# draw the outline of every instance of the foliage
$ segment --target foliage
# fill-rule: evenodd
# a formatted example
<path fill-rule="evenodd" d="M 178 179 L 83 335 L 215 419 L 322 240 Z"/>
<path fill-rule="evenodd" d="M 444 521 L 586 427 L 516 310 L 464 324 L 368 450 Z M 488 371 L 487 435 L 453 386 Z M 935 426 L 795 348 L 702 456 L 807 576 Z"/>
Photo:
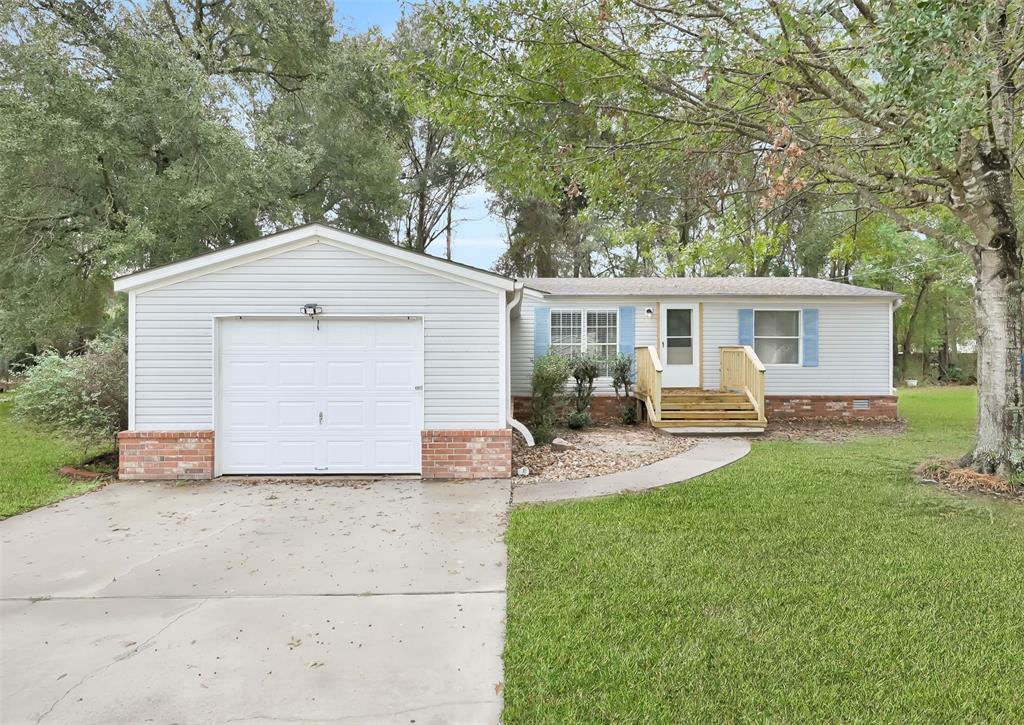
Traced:
<path fill-rule="evenodd" d="M 595 380 L 600 376 L 604 362 L 602 358 L 590 352 L 574 354 L 570 359 L 570 374 L 574 381 L 572 397 L 572 404 L 575 412 L 585 412 L 590 410 Z"/>
<path fill-rule="evenodd" d="M 558 409 L 564 399 L 566 386 L 571 372 L 571 365 L 569 359 L 553 351 L 549 352 L 535 359 L 531 381 L 532 394 L 531 405 L 531 424 L 535 440 L 539 443 L 548 443 L 554 436 L 554 427 Z"/>
<path fill-rule="evenodd" d="M 630 354 L 625 354 L 621 353 L 616 355 L 611 364 L 611 375 L 613 388 L 617 398 L 627 398 L 631 395 L 631 391 L 633 383 L 633 372 L 634 356 Z"/>
<path fill-rule="evenodd" d="M 28 429 L 10 418 L 11 402 L 3 400 L 0 404 L 0 448 L 3 452 L 0 462 L 0 519 L 55 502 L 67 497 L 80 494 L 102 484 L 98 481 L 75 482 L 56 474 L 61 466 L 87 460 L 91 455 L 104 452 L 100 449 L 84 450 L 79 443 Z"/>
<path fill-rule="evenodd" d="M 611 365 L 612 383 L 619 406 L 619 418 L 622 423 L 628 425 L 636 424 L 637 418 L 637 412 L 635 402 L 632 398 L 633 372 L 634 356 L 620 353 L 616 356 Z"/>
<path fill-rule="evenodd" d="M 587 427 L 591 425 L 592 421 L 591 415 L 589 411 L 572 411 L 567 417 L 567 423 L 568 427 L 575 430 L 579 430 Z"/>
<path fill-rule="evenodd" d="M 17 419 L 45 430 L 88 443 L 107 443 L 119 431 L 128 428 L 128 378 L 127 343 L 124 335 L 112 335 L 91 341 L 82 353 L 62 356 L 54 351 L 47 351 L 38 356 L 27 370 L 24 382 L 15 391 L 13 413 Z"/>
<path fill-rule="evenodd" d="M 195 0 L 159 4 L 31 2 L 16 0 L 0 5 L 0 254 L 6 261 L 0 273 L 0 347 L 8 354 L 51 347 L 67 352 L 100 329 L 110 293 L 110 277 L 121 272 L 159 264 L 258 237 L 265 232 L 308 221 L 329 221 L 353 232 L 385 239 L 398 206 L 399 153 L 393 136 L 396 116 L 383 40 L 371 34 L 331 40 L 330 6 L 318 0 L 265 3 L 252 0 L 213 5 Z"/>
<path fill-rule="evenodd" d="M 1017 599 L 1024 558 L 1024 510 L 1019 504 L 992 498 L 966 497 L 915 482 L 910 472 L 915 463 L 931 457 L 955 457 L 969 446 L 977 400 L 973 389 L 945 387 L 902 392 L 898 404 L 909 425 L 906 434 L 861 437 L 843 443 L 755 441 L 748 457 L 693 481 L 636 496 L 620 496 L 559 506 L 515 508 L 509 520 L 508 626 L 505 656 L 505 722 L 630 722 L 639 712 L 647 722 L 739 722 L 751 718 L 781 722 L 901 721 L 938 722 L 1015 719 L 1021 708 L 1020 690 L 1003 676 L 1007 662 L 1024 660 L 1024 632 L 1017 607 L 992 605 Z"/>

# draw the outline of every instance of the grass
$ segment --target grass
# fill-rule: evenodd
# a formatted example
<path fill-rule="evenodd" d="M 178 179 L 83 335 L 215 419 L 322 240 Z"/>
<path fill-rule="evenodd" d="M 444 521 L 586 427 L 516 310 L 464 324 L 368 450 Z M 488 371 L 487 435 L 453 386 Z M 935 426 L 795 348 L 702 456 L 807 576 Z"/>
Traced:
<path fill-rule="evenodd" d="M 56 472 L 61 466 L 80 462 L 100 451 L 87 451 L 83 446 L 27 429 L 10 418 L 10 401 L 1 401 L 0 406 L 0 518 L 4 518 L 79 494 L 97 487 L 101 482 L 92 481 L 78 482 L 59 476 Z"/>
<path fill-rule="evenodd" d="M 900 410 L 910 423 L 904 437 L 867 437 L 841 443 L 757 442 L 745 460 L 697 480 L 646 494 L 516 510 L 510 520 L 505 722 L 512 723 L 623 722 L 891 722 L 1024 721 L 1024 692 L 1019 681 L 1024 649 L 1024 504 L 956 494 L 914 482 L 909 471 L 922 458 L 960 455 L 970 448 L 976 399 L 972 388 L 911 389 L 900 396 Z"/>

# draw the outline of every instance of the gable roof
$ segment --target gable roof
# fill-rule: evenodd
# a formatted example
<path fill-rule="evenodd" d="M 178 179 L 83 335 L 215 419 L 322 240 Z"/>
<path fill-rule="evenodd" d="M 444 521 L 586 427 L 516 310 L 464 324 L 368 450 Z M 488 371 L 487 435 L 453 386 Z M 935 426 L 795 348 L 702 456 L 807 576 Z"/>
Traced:
<path fill-rule="evenodd" d="M 842 297 L 895 299 L 901 297 L 897 293 L 814 278 L 798 277 L 683 277 L 679 278 L 626 277 L 622 278 L 531 278 L 522 280 L 526 287 L 547 294 L 559 296 L 733 296 L 746 297 L 767 296 L 790 297 Z"/>
<path fill-rule="evenodd" d="M 376 257 L 389 259 L 406 266 L 410 266 L 497 290 L 512 291 L 515 284 L 514 280 L 499 274 L 384 242 L 363 237 L 320 223 L 312 223 L 163 265 L 120 276 L 114 279 L 114 290 L 118 292 L 159 287 L 281 252 L 320 242 L 354 250 Z"/>

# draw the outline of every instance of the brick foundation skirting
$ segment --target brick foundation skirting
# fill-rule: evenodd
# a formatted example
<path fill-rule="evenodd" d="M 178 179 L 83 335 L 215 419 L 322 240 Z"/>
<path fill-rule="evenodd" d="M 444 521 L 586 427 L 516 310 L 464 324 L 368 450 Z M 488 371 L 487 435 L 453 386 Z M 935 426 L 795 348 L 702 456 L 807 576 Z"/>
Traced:
<path fill-rule="evenodd" d="M 510 477 L 512 472 L 512 429 L 491 430 L 423 430 L 422 435 L 422 478 L 429 479 L 465 478 L 473 479 Z"/>
<path fill-rule="evenodd" d="M 205 479 L 212 478 L 214 469 L 214 431 L 186 431 L 154 432 L 124 431 L 118 434 L 119 454 L 119 478 L 125 480 L 144 480 Z"/>
<path fill-rule="evenodd" d="M 897 419 L 897 397 L 893 395 L 875 396 L 840 396 L 818 395 L 792 396 L 772 395 L 765 397 L 766 416 L 770 425 L 772 419 L 795 419 L 808 418 L 831 419 Z"/>
<path fill-rule="evenodd" d="M 604 394 L 592 396 L 591 413 L 592 419 L 596 422 L 618 422 L 621 417 L 621 406 L 625 401 L 621 402 L 613 395 Z M 513 403 L 514 417 L 521 422 L 528 422 L 532 419 L 531 410 L 531 396 L 513 396 Z M 569 411 L 567 406 L 563 406 L 559 413 L 563 420 L 567 416 Z"/>

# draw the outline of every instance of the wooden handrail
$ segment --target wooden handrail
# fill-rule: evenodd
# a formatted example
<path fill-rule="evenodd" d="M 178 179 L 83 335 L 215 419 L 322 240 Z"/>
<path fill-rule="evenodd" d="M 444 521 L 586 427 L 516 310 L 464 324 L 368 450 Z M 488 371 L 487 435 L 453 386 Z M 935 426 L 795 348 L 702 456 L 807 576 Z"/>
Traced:
<path fill-rule="evenodd" d="M 648 408 L 648 416 L 652 422 L 660 421 L 661 415 L 662 373 L 664 369 L 655 346 L 638 346 L 635 348 L 637 369 L 635 392 L 638 397 L 645 402 Z"/>
<path fill-rule="evenodd" d="M 720 346 L 720 384 L 723 389 L 741 391 L 745 393 L 757 412 L 759 421 L 766 422 L 764 397 L 765 389 L 764 379 L 765 368 L 751 346 L 747 345 Z"/>

